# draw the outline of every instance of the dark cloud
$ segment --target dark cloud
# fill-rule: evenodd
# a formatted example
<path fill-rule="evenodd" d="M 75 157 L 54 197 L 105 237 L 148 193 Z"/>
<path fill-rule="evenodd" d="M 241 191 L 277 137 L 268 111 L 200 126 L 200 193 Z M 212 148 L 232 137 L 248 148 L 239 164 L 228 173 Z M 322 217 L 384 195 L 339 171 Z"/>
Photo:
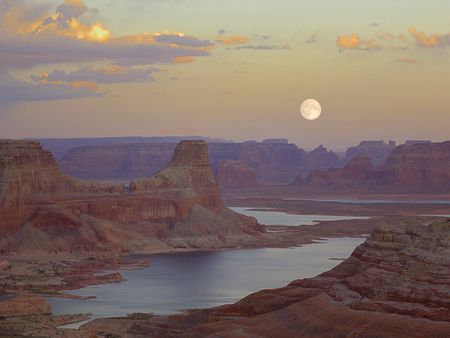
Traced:
<path fill-rule="evenodd" d="M 32 74 L 31 79 L 35 81 L 54 82 L 92 82 L 100 84 L 125 83 L 131 83 L 152 82 L 156 79 L 151 75 L 159 70 L 154 68 L 148 69 L 135 69 L 113 66 L 100 69 L 95 69 L 92 67 L 87 67 L 68 73 L 61 70 L 55 70 L 49 73 L 45 73 L 38 76 Z"/>
<path fill-rule="evenodd" d="M 41 34 L 37 36 L 19 36 L 12 38 L 0 40 L 0 64 L 13 68 L 19 67 L 25 68 L 40 64 L 50 64 L 104 60 L 108 60 L 114 63 L 122 65 L 146 65 L 160 63 L 170 63 L 175 59 L 179 57 L 189 57 L 206 56 L 210 54 L 203 50 L 163 44 L 152 44 L 129 42 L 115 40 L 111 40 L 107 43 L 99 43 L 83 40 L 79 40 L 61 36 L 57 36 L 50 34 Z"/>
<path fill-rule="evenodd" d="M 56 8 L 56 16 L 49 16 L 43 20 L 40 26 L 36 30 L 38 31 L 44 27 L 51 24 L 55 24 L 61 29 L 68 29 L 70 21 L 75 18 L 78 18 L 88 11 L 89 9 L 85 3 L 81 0 L 66 0 Z"/>
<path fill-rule="evenodd" d="M 0 70 L 0 104 L 21 101 L 36 101 L 57 100 L 103 96 L 103 93 L 98 93 L 91 88 L 82 86 L 74 86 L 67 84 L 54 84 L 50 83 L 32 84 L 22 81 L 16 79 L 10 75 L 5 71 Z"/>

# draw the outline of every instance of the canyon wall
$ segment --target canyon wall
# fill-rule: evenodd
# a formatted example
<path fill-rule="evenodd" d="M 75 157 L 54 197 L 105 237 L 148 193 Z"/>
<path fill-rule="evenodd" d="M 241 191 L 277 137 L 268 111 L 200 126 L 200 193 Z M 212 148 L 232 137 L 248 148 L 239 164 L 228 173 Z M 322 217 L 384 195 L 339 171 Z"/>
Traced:
<path fill-rule="evenodd" d="M 0 232 L 3 236 L 1 245 L 11 248 L 17 246 L 31 250 L 43 248 L 61 250 L 125 249 L 129 250 L 156 245 L 188 245 L 181 239 L 191 237 L 193 242 L 198 241 L 201 236 L 211 236 L 214 243 L 202 243 L 206 246 L 225 244 L 227 235 L 256 235 L 264 232 L 264 228 L 251 218 L 236 214 L 223 206 L 218 185 L 215 181 L 209 161 L 207 145 L 204 141 L 186 141 L 180 142 L 167 166 L 152 177 L 130 181 L 128 185 L 120 184 L 112 185 L 74 179 L 62 174 L 50 152 L 43 150 L 36 141 L 9 141 L 0 141 Z"/>
<path fill-rule="evenodd" d="M 296 180 L 296 185 L 308 189 L 321 188 L 338 189 L 353 189 L 393 192 L 450 192 L 450 141 L 439 143 L 411 143 L 395 147 L 384 163 L 380 165 L 374 165 L 370 157 L 365 153 L 360 154 L 348 162 L 344 168 L 340 169 L 312 172 L 306 180 L 300 178 Z"/>
<path fill-rule="evenodd" d="M 308 153 L 293 144 L 276 140 L 269 142 L 224 143 L 216 142 L 209 143 L 209 154 L 213 171 L 217 173 L 224 173 L 224 168 L 218 169 L 222 160 L 235 161 L 234 166 L 237 170 L 239 161 L 240 170 L 245 167 L 254 172 L 258 184 L 287 184 L 292 182 L 298 174 L 306 175 L 313 170 L 318 169 L 323 170 L 333 167 L 339 167 L 340 161 L 336 154 L 320 147 Z M 73 148 L 66 153 L 60 161 L 61 168 L 67 174 L 78 178 L 89 179 L 97 179 L 117 181 L 146 177 L 155 173 L 167 164 L 175 147 L 174 143 L 155 143 L 151 144 L 118 144 Z M 223 175 L 216 177 L 220 185 L 226 189 L 240 186 L 241 178 L 227 174 L 225 182 L 221 182 Z M 226 164 L 229 169 L 232 162 Z M 230 182 L 232 178 L 236 178 L 234 182 Z"/>

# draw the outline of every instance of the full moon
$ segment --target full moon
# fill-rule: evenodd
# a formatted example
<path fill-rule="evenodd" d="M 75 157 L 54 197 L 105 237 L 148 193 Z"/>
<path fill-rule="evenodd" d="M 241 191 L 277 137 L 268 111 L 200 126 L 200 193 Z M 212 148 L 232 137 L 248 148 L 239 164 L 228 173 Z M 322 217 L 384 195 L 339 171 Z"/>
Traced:
<path fill-rule="evenodd" d="M 316 120 L 321 114 L 321 106 L 319 102 L 317 100 L 313 99 L 306 99 L 301 105 L 300 110 L 301 114 L 305 119 L 310 120 Z"/>

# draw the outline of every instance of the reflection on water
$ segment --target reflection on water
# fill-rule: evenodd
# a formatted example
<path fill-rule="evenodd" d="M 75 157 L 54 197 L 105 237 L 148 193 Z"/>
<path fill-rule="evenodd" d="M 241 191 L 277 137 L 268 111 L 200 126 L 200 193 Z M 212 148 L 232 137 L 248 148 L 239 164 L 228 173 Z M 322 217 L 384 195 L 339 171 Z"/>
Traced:
<path fill-rule="evenodd" d="M 257 222 L 267 225 L 283 225 L 288 226 L 309 225 L 313 225 L 318 223 L 321 221 L 337 221 L 341 220 L 362 219 L 368 219 L 369 217 L 344 216 L 324 215 L 302 215 L 282 213 L 283 212 L 269 211 L 273 209 L 269 209 L 262 211 L 256 211 L 251 209 L 265 209 L 263 208 L 235 207 L 230 208 L 239 213 L 254 217 L 259 221 Z"/>
<path fill-rule="evenodd" d="M 149 257 L 151 266 L 142 270 L 120 271 L 128 281 L 122 283 L 87 287 L 70 293 L 85 296 L 96 296 L 98 299 L 78 300 L 49 298 L 54 314 L 92 313 L 94 318 L 102 317 L 121 316 L 135 312 L 170 314 L 182 309 L 211 307 L 233 302 L 251 293 L 262 289 L 280 287 L 298 278 L 312 277 L 330 269 L 341 262 L 329 258 L 348 257 L 356 246 L 362 243 L 363 239 L 341 238 L 290 249 L 273 249 L 235 250 L 154 255 Z"/>

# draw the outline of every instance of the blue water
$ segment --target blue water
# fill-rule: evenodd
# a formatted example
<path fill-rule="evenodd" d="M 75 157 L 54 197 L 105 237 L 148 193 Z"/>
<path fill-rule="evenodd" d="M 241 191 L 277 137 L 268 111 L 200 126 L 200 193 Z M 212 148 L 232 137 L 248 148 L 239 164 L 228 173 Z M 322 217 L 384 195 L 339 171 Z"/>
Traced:
<path fill-rule="evenodd" d="M 340 263 L 329 258 L 344 258 L 349 256 L 355 247 L 362 243 L 363 239 L 347 238 L 335 238 L 323 242 L 290 249 L 265 249 L 195 252 L 147 256 L 150 260 L 150 267 L 139 270 L 120 271 L 128 281 L 121 283 L 87 287 L 70 293 L 82 296 L 96 296 L 96 299 L 80 300 L 49 298 L 54 314 L 63 314 L 92 313 L 94 318 L 120 316 L 135 312 L 170 314 L 188 308 L 206 308 L 234 302 L 251 293 L 263 289 L 281 287 L 298 278 L 312 277 L 328 270 Z"/>
<path fill-rule="evenodd" d="M 342 216 L 326 215 L 304 215 L 290 214 L 273 211 L 269 209 L 262 211 L 256 211 L 251 209 L 257 209 L 259 208 L 237 207 L 232 207 L 231 209 L 239 213 L 254 217 L 258 220 L 259 223 L 267 225 L 283 225 L 288 226 L 309 225 L 313 225 L 318 223 L 321 221 L 336 221 L 341 220 L 364 219 L 368 219 L 369 217 Z"/>

